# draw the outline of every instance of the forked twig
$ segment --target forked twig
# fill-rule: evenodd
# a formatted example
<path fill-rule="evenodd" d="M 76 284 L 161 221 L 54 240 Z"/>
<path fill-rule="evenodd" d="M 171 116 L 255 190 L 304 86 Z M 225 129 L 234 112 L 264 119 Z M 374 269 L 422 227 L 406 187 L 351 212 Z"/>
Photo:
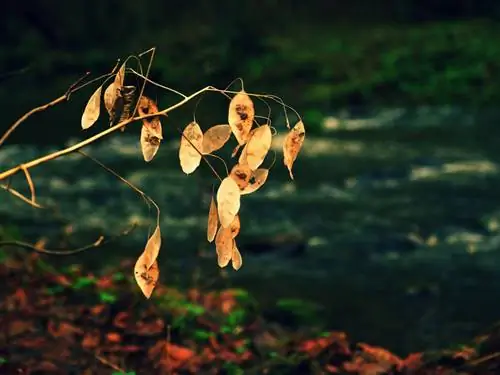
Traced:
<path fill-rule="evenodd" d="M 7 185 L 1 184 L 0 183 L 0 188 L 8 192 L 17 198 L 18 198 L 22 201 L 30 205 L 35 208 L 43 209 L 44 207 L 33 201 L 28 198 L 21 193 Z"/>
<path fill-rule="evenodd" d="M 35 187 L 33 181 L 29 172 L 28 169 L 23 166 L 21 168 L 24 173 L 30 190 L 31 196 L 31 202 L 34 204 L 36 204 L 35 193 Z"/>

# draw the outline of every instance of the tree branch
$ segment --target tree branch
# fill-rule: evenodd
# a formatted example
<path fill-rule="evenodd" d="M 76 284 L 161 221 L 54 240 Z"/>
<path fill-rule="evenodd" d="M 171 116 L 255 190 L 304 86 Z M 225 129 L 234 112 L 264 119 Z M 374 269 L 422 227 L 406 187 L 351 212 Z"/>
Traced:
<path fill-rule="evenodd" d="M 119 234 L 112 237 L 106 240 L 105 237 L 101 235 L 97 240 L 90 244 L 79 248 L 67 250 L 53 250 L 45 249 L 29 243 L 21 241 L 0 241 L 0 248 L 9 246 L 28 249 L 44 254 L 53 255 L 71 255 L 102 246 L 116 240 L 129 234 L 136 228 L 137 224 L 133 223 L 130 227 L 123 231 Z"/>
<path fill-rule="evenodd" d="M 163 110 L 158 112 L 135 117 L 125 120 L 87 139 L 67 148 L 54 152 L 14 167 L 4 172 L 0 173 L 0 181 L 15 174 L 24 168 L 28 169 L 39 165 L 46 162 L 74 152 L 88 145 L 93 143 L 102 138 L 113 133 L 132 122 L 166 114 L 182 106 L 204 92 L 212 89 L 211 85 L 201 89 L 173 105 Z M 62 101 L 66 96 L 56 99 Z"/>

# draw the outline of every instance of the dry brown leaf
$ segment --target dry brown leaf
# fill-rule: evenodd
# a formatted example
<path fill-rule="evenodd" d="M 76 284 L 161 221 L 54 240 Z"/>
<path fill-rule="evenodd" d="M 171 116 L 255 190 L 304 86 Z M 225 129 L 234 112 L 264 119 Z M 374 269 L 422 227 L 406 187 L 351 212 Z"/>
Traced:
<path fill-rule="evenodd" d="M 161 247 L 161 232 L 160 227 L 161 226 L 157 225 L 153 233 L 148 240 L 144 252 L 146 253 L 147 263 L 147 268 L 151 267 L 154 262 L 157 258 Z"/>
<path fill-rule="evenodd" d="M 206 155 L 216 151 L 223 147 L 224 145 L 229 139 L 231 135 L 231 129 L 230 125 L 226 124 L 221 124 L 213 126 L 206 131 L 203 136 L 202 153 Z"/>
<path fill-rule="evenodd" d="M 289 132 L 285 138 L 283 143 L 284 165 L 288 168 L 291 180 L 295 179 L 293 178 L 292 168 L 295 161 L 303 144 L 305 137 L 305 129 L 304 125 L 302 121 L 298 121 L 295 125 Z"/>
<path fill-rule="evenodd" d="M 110 117 L 113 117 L 113 108 L 116 100 L 117 94 L 117 88 L 114 82 L 112 82 L 106 89 L 104 93 L 104 103 L 107 111 Z"/>
<path fill-rule="evenodd" d="M 147 127 L 152 136 L 154 136 L 160 139 L 161 140 L 163 139 L 162 134 L 162 127 L 160 119 L 158 117 L 154 117 L 148 123 L 145 118 L 143 125 Z"/>
<path fill-rule="evenodd" d="M 116 123 L 116 119 L 121 119 L 122 116 L 117 116 L 117 112 L 123 109 L 118 107 L 124 107 L 125 105 L 122 94 L 122 89 L 124 84 L 125 72 L 125 62 L 120 68 L 115 77 L 113 81 L 106 89 L 104 93 L 104 103 L 107 111 L 110 117 L 110 126 Z M 130 86 L 126 93 L 131 92 L 132 88 L 134 92 L 136 87 Z"/>
<path fill-rule="evenodd" d="M 148 97 L 144 95 L 140 97 L 138 105 L 138 109 L 137 111 L 140 116 L 142 116 L 158 112 L 158 108 L 156 103 L 155 102 L 155 101 Z M 151 118 L 147 119 L 142 120 L 144 121 L 151 121 Z"/>
<path fill-rule="evenodd" d="M 254 104 L 249 95 L 242 90 L 231 99 L 228 114 L 228 121 L 232 131 L 240 146 L 247 142 L 252 127 L 255 114 Z"/>
<path fill-rule="evenodd" d="M 239 215 L 236 215 L 234 219 L 229 228 L 230 228 L 232 236 L 233 239 L 237 237 L 240 231 L 241 225 Z"/>
<path fill-rule="evenodd" d="M 219 221 L 220 221 L 222 227 L 227 228 L 229 227 L 238 213 L 240 208 L 240 190 L 236 182 L 229 176 L 224 178 L 221 183 L 217 192 L 217 201 Z"/>
<path fill-rule="evenodd" d="M 143 125 L 141 131 L 141 141 L 140 139 L 142 153 L 145 161 L 148 162 L 153 159 L 159 149 L 162 138 L 162 128 L 159 116 L 153 116 L 155 117 L 143 119 Z M 155 102 L 151 99 L 145 96 L 141 96 L 138 105 L 138 115 L 143 116 L 149 114 L 158 112 L 158 108 Z"/>
<path fill-rule="evenodd" d="M 246 143 L 243 148 L 240 154 L 239 161 L 241 160 L 242 164 L 246 162 L 246 156 L 248 143 Z M 241 146 L 241 145 L 238 144 L 233 152 L 232 157 L 234 157 L 238 151 Z M 248 138 L 250 140 L 255 132 L 256 130 L 256 128 L 250 131 Z"/>
<path fill-rule="evenodd" d="M 252 171 L 248 165 L 244 164 L 236 164 L 232 169 L 230 173 L 230 177 L 236 182 L 240 190 L 241 190 L 247 187 L 251 178 L 252 174 Z"/>
<path fill-rule="evenodd" d="M 231 260 L 232 262 L 232 266 L 235 271 L 239 270 L 241 268 L 242 264 L 243 263 L 241 254 L 238 248 L 235 240 L 233 240 L 233 247 Z"/>
<path fill-rule="evenodd" d="M 158 108 L 156 103 L 151 99 L 145 96 L 141 96 L 139 103 L 137 113 L 141 116 L 158 112 Z M 153 116 L 155 117 L 147 118 L 143 119 L 143 125 L 147 126 L 151 134 L 161 140 L 162 139 L 162 130 L 160 118 L 159 116 Z"/>
<path fill-rule="evenodd" d="M 217 208 L 214 197 L 212 196 L 210 204 L 209 215 L 208 214 L 207 235 L 207 239 L 210 243 L 211 242 L 213 241 L 216 235 L 218 226 L 218 217 Z"/>
<path fill-rule="evenodd" d="M 120 91 L 120 95 L 118 96 L 117 101 L 115 105 L 115 114 L 112 119 L 113 123 L 119 123 L 128 119 L 133 115 L 134 105 L 133 107 L 136 89 L 135 86 L 123 86 Z M 125 127 L 121 127 L 121 131 L 125 131 Z M 115 115 L 119 113 L 119 116 Z"/>
<path fill-rule="evenodd" d="M 270 126 L 266 124 L 252 130 L 250 137 L 241 154 L 240 153 L 239 164 L 248 164 L 251 170 L 255 170 L 262 164 L 268 152 L 271 147 L 272 139 L 272 134 Z"/>
<path fill-rule="evenodd" d="M 194 121 L 187 125 L 182 134 L 179 149 L 179 158 L 181 167 L 184 173 L 189 174 L 195 171 L 200 164 L 202 157 L 201 153 L 203 142 L 203 133 L 199 125 Z"/>
<path fill-rule="evenodd" d="M 145 296 L 145 297 L 149 299 L 158 280 L 159 276 L 159 270 L 157 261 L 154 261 L 151 267 L 146 266 L 148 265 L 150 259 L 145 250 L 139 257 L 136 262 L 134 269 L 134 274 L 136 282 Z"/>
<path fill-rule="evenodd" d="M 227 266 L 231 260 L 232 256 L 233 246 L 233 242 L 232 233 L 230 228 L 226 228 L 220 227 L 217 233 L 215 240 L 217 257 L 218 259 L 218 263 L 219 267 L 223 268 Z"/>
<path fill-rule="evenodd" d="M 100 113 L 100 102 L 101 98 L 102 86 L 99 86 L 91 96 L 87 103 L 81 118 L 81 125 L 83 129 L 87 129 L 91 127 L 95 123 L 99 117 Z"/>
<path fill-rule="evenodd" d="M 122 88 L 124 84 L 125 74 L 126 63 L 123 63 L 115 76 L 114 83 L 117 88 L 120 89 Z"/>
<path fill-rule="evenodd" d="M 143 124 L 141 130 L 140 143 L 143 156 L 144 160 L 148 162 L 152 160 L 156 154 L 160 146 L 161 138 L 159 138 L 152 133 L 149 126 Z"/>
<path fill-rule="evenodd" d="M 254 192 L 260 188 L 266 181 L 269 173 L 269 169 L 259 168 L 253 172 L 248 185 L 241 191 L 241 195 L 250 194 Z"/>

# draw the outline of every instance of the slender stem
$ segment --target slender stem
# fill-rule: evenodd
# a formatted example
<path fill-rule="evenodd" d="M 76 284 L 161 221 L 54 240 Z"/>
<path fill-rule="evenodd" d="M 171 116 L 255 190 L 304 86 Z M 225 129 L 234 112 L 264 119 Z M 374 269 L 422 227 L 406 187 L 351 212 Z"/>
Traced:
<path fill-rule="evenodd" d="M 134 223 L 128 228 L 123 231 L 119 234 L 109 238 L 110 239 L 105 239 L 105 237 L 101 235 L 97 240 L 90 244 L 76 249 L 62 250 L 48 249 L 42 248 L 32 244 L 21 241 L 0 241 L 0 248 L 3 247 L 9 246 L 28 249 L 41 253 L 49 255 L 71 255 L 85 251 L 90 249 L 99 247 L 109 243 L 121 237 L 127 236 L 129 234 L 138 226 Z"/>
<path fill-rule="evenodd" d="M 145 76 L 146 78 L 143 83 L 140 91 L 136 105 L 133 113 L 132 116 L 135 116 L 138 110 L 140 102 L 141 102 L 141 98 L 144 92 L 146 84 L 146 80 L 149 76 L 149 74 L 152 64 L 155 54 L 155 47 L 154 47 L 150 49 L 151 53 L 151 54 L 147 69 L 146 70 Z"/>
<path fill-rule="evenodd" d="M 8 186 L 9 185 L 0 184 L 0 188 L 4 190 L 5 190 L 13 195 L 17 198 L 21 199 L 24 202 L 36 208 L 38 208 L 43 209 L 44 207 L 33 201 L 28 198 L 21 193 L 14 189 Z"/>
<path fill-rule="evenodd" d="M 38 112 L 44 111 L 48 108 L 58 104 L 67 99 L 67 94 L 65 94 L 45 105 L 43 105 L 35 108 L 31 110 L 18 119 L 2 136 L 0 139 L 0 147 L 10 135 L 11 133 L 15 131 L 18 126 L 29 118 L 29 117 Z"/>
<path fill-rule="evenodd" d="M 56 159 L 60 157 L 74 152 L 90 144 L 91 144 L 104 137 L 115 132 L 128 124 L 134 121 L 150 118 L 168 113 L 182 106 L 202 93 L 210 89 L 211 85 L 201 89 L 173 105 L 159 112 L 155 113 L 147 114 L 125 120 L 101 132 L 74 145 L 66 148 L 46 155 L 19 165 L 1 173 L 0 174 L 0 181 L 19 172 L 23 168 L 31 168 L 39 165 L 45 162 Z M 62 101 L 65 97 L 63 97 L 56 99 Z"/>

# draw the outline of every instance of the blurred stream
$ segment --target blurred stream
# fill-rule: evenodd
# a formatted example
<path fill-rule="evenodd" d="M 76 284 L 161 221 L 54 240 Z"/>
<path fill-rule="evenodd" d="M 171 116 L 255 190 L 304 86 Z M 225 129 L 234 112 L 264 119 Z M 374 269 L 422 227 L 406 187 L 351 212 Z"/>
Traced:
<path fill-rule="evenodd" d="M 499 152 L 495 146 L 497 137 L 490 114 L 479 118 L 458 109 L 422 110 L 390 109 L 367 114 L 336 113 L 325 119 L 325 136 L 307 136 L 303 150 L 294 167 L 295 181 L 290 180 L 281 160 L 279 136 L 274 141 L 277 160 L 266 183 L 259 191 L 242 199 L 240 239 L 244 265 L 237 273 L 227 268 L 227 280 L 218 279 L 218 283 L 246 288 L 257 295 L 263 306 L 271 306 L 279 298 L 304 298 L 320 305 L 321 316 L 329 328 L 344 330 L 356 339 L 387 346 L 400 353 L 464 342 L 496 320 L 498 309 L 492 305 L 492 297 L 500 293 L 500 195 Z M 48 215 L 0 192 L 0 223 L 20 227 L 25 239 L 35 241 L 43 236 L 54 241 L 61 237 L 61 224 L 70 228 L 74 248 L 93 241 L 101 234 L 113 235 L 134 221 L 141 225 L 131 235 L 114 244 L 75 256 L 50 258 L 56 265 L 83 261 L 90 272 L 96 272 L 104 266 L 140 254 L 156 215 L 137 194 L 82 155 L 75 154 L 34 168 L 32 172 L 39 203 L 58 206 L 60 216 Z M 214 180 L 205 164 L 190 177 L 183 174 L 178 164 L 177 141 L 164 142 L 155 160 L 148 164 L 143 161 L 135 128 L 84 149 L 88 153 L 117 171 L 152 197 L 162 209 L 161 222 L 163 241 L 160 264 L 162 282 L 189 286 L 195 269 L 200 269 L 202 278 L 208 280 L 218 275 L 214 246 L 205 241 L 206 219 Z M 57 148 L 26 145 L 9 145 L 0 150 L 1 171 Z M 24 178 L 20 175 L 11 181 L 14 188 L 29 195 Z M 213 158 L 214 166 L 223 174 L 223 165 Z M 264 165 L 273 163 L 271 154 Z"/>

